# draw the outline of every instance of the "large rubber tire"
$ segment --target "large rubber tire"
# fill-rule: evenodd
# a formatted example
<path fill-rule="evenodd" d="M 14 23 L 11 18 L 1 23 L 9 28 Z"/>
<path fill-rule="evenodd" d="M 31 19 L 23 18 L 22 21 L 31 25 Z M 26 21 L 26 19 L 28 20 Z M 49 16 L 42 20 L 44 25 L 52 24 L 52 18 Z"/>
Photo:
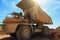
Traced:
<path fill-rule="evenodd" d="M 42 32 L 43 36 L 48 36 L 49 34 L 49 30 L 48 26 L 44 26 L 43 30 L 43 34 Z"/>
<path fill-rule="evenodd" d="M 16 37 L 16 34 L 15 33 L 11 33 L 10 36 L 12 37 Z"/>
<path fill-rule="evenodd" d="M 31 28 L 28 26 L 20 26 L 18 30 L 17 31 L 16 35 L 18 40 L 29 40 L 29 39 L 31 36 Z"/>

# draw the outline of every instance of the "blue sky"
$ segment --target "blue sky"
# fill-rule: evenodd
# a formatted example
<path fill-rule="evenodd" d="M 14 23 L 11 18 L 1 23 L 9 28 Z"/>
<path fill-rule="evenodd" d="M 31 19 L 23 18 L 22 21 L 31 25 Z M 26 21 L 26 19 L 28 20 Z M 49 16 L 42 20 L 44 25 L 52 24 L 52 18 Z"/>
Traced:
<path fill-rule="evenodd" d="M 42 9 L 52 18 L 53 24 L 54 25 L 49 25 L 50 28 L 55 28 L 59 26 L 60 24 L 60 0 L 47 0 L 47 2 L 42 4 L 40 2 L 39 4 Z M 12 12 L 21 12 L 23 10 L 19 8 L 15 5 L 21 0 L 0 0 L 0 22 L 1 24 L 3 20 L 7 15 L 8 14 Z"/>

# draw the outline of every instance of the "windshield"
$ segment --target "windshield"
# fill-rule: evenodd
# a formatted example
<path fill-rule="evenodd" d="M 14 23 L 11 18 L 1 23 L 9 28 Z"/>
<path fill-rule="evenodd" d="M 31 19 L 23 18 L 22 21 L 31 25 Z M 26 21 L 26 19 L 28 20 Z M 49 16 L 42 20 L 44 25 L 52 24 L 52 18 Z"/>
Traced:
<path fill-rule="evenodd" d="M 15 16 L 10 14 L 12 13 L 9 13 L 9 15 L 8 13 L 6 17 L 13 18 Z"/>

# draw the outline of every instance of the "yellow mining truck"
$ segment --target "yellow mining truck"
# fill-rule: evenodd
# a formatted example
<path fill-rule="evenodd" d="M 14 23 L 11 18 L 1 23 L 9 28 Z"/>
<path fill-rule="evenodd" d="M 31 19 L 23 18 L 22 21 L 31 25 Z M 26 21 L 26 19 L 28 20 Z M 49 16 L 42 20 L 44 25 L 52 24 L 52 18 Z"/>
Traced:
<path fill-rule="evenodd" d="M 51 19 L 39 6 L 39 5 L 31 0 L 24 0 L 26 1 L 22 0 L 21 2 L 17 4 L 18 7 L 22 9 L 23 9 L 24 15 L 24 17 L 20 11 L 20 13 L 14 12 L 10 14 L 13 16 L 7 17 L 5 18 L 3 22 L 3 29 L 4 31 L 12 36 L 15 36 L 15 34 L 18 39 L 19 40 L 27 40 L 32 36 L 30 35 L 34 35 L 36 33 L 41 33 L 45 36 L 49 35 L 49 27 L 48 26 L 44 26 L 44 24 L 52 24 L 52 20 Z"/>

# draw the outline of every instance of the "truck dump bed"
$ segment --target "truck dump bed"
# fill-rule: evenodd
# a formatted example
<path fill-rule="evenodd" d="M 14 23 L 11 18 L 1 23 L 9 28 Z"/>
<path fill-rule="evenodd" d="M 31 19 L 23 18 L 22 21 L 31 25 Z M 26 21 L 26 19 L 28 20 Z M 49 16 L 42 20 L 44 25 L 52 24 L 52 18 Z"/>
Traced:
<path fill-rule="evenodd" d="M 35 21 L 37 23 L 41 23 L 48 24 L 52 24 L 51 16 L 50 18 L 39 6 L 35 6 L 31 8 L 24 11 L 25 15 L 24 14 L 25 18 L 26 18 L 30 20 Z"/>
<path fill-rule="evenodd" d="M 27 4 L 25 2 L 23 3 L 23 1 L 22 1 L 18 4 L 17 5 L 19 8 L 22 8 L 23 10 L 25 15 L 24 16 L 25 16 L 25 18 L 29 19 L 29 20 L 35 21 L 36 23 L 52 24 L 52 21 L 51 18 L 39 6 L 38 4 L 34 4 L 34 2 L 30 2 L 30 3 L 28 3 L 28 1 L 27 1 Z M 27 5 L 27 4 L 29 4 Z M 25 4 L 26 4 L 26 5 Z M 31 4 L 31 5 L 30 4 Z"/>

